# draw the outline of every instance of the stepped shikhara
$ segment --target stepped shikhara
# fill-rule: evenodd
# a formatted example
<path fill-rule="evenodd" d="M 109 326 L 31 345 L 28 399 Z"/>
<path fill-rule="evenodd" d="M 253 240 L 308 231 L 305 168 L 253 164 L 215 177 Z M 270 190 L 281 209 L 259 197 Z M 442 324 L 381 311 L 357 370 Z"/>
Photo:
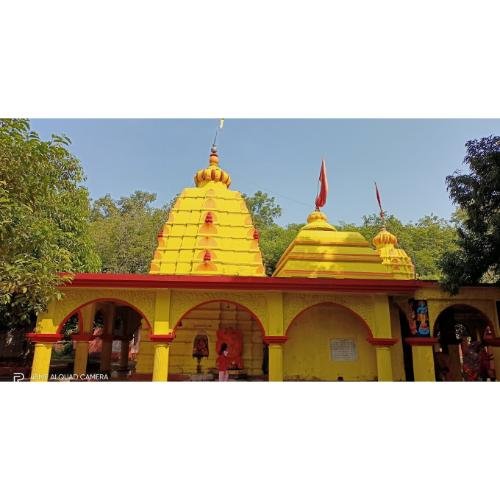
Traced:
<path fill-rule="evenodd" d="M 279 277 L 340 278 L 363 279 L 414 279 L 414 265 L 403 249 L 396 248 L 397 241 L 396 237 L 383 228 L 375 237 L 373 241 L 376 249 L 372 248 L 368 241 L 358 232 L 350 232 L 338 231 L 328 223 L 326 215 L 317 209 L 308 216 L 307 223 L 300 231 L 278 262 L 274 276 Z"/>
<path fill-rule="evenodd" d="M 219 160 L 216 148 L 212 147 L 208 167 L 197 172 L 194 178 L 196 187 L 184 189 L 176 201 L 162 230 L 158 236 L 158 245 L 151 263 L 150 274 L 193 275 L 264 276 L 264 267 L 258 241 L 259 236 L 252 222 L 251 216 L 241 193 L 229 189 L 231 179 L 228 173 L 219 167 Z"/>

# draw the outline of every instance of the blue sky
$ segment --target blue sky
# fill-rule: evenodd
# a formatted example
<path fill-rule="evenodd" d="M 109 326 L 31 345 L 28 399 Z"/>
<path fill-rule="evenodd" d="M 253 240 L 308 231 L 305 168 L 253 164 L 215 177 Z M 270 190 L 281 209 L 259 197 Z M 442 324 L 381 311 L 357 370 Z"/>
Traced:
<path fill-rule="evenodd" d="M 446 192 L 445 177 L 462 166 L 466 140 L 494 134 L 500 136 L 500 120 L 422 120 L 402 119 L 386 120 L 366 119 L 226 119 L 219 141 L 220 165 L 232 175 L 232 189 L 250 194 L 260 189 L 276 197 L 283 210 L 280 223 L 303 222 L 314 207 L 321 158 L 325 156 L 330 189 L 328 200 L 324 210 L 332 224 L 338 221 L 361 222 L 362 216 L 378 211 L 372 182 L 377 181 L 385 210 L 407 222 L 432 213 L 448 219 L 454 209 Z M 158 206 L 167 202 L 185 187 L 193 185 L 193 173 L 207 165 L 209 150 L 219 120 L 165 119 L 140 120 L 82 119 L 33 119 L 31 127 L 47 139 L 51 133 L 65 133 L 72 141 L 71 150 L 81 161 L 87 176 L 86 184 L 93 199 L 109 193 L 115 198 L 140 190 L 158 193 Z"/>

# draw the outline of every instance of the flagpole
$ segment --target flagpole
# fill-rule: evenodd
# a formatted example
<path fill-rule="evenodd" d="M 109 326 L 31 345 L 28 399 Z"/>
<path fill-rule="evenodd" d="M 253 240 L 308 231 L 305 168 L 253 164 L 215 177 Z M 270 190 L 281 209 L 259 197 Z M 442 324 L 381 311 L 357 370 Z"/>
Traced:
<path fill-rule="evenodd" d="M 374 181 L 375 188 L 376 192 L 376 196 L 380 211 L 380 215 L 382 223 L 383 228 L 385 229 L 386 226 L 385 221 L 385 212 L 383 211 L 380 194 L 378 188 L 376 181 Z"/>
<path fill-rule="evenodd" d="M 219 124 L 216 129 L 212 147 L 216 147 L 216 143 L 218 135 L 218 131 L 222 129 L 223 128 L 224 120 L 225 119 L 220 119 Z"/>

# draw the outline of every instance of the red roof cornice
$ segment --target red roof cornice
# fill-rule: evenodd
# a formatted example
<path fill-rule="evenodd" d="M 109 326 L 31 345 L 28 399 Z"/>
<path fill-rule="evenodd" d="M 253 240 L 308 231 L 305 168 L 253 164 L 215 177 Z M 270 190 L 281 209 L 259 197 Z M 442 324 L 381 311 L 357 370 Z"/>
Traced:
<path fill-rule="evenodd" d="M 299 291 L 361 292 L 410 293 L 421 287 L 434 287 L 438 285 L 432 282 L 415 280 L 332 279 L 312 278 L 293 278 L 226 276 L 159 275 L 143 274 L 127 274 L 79 273 L 74 275 L 73 280 L 62 286 L 65 287 L 90 288 L 144 288 L 155 289 L 159 288 L 196 289 L 217 289 L 248 290 Z"/>

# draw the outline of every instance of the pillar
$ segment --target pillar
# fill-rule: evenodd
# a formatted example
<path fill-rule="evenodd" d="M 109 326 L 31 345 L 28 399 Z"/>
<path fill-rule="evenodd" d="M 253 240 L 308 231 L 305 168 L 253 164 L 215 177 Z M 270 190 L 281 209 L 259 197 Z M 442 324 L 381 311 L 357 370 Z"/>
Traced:
<path fill-rule="evenodd" d="M 413 337 L 405 338 L 405 342 L 411 345 L 412 351 L 414 378 L 415 381 L 435 381 L 434 352 L 433 346 L 438 343 L 438 339 L 433 337 L 420 337 L 417 336 Z"/>
<path fill-rule="evenodd" d="M 121 341 L 120 363 L 120 369 L 123 370 L 127 370 L 128 368 L 129 349 L 130 341 L 127 337 Z"/>
<path fill-rule="evenodd" d="M 397 341 L 397 339 L 389 338 L 369 338 L 368 341 L 375 346 L 376 353 L 377 371 L 378 381 L 393 381 L 392 358 L 391 348 Z"/>
<path fill-rule="evenodd" d="M 89 343 L 93 336 L 94 323 L 96 308 L 96 303 L 94 302 L 81 308 L 79 312 L 80 317 L 79 328 L 80 330 L 78 334 L 72 336 L 72 340 L 76 342 L 75 349 L 73 373 L 77 375 L 85 375 L 87 371 L 87 366 L 89 350 Z"/>
<path fill-rule="evenodd" d="M 112 347 L 115 316 L 115 304 L 109 303 L 104 309 L 104 325 L 102 339 L 102 344 L 100 362 L 100 371 L 104 373 L 111 371 L 111 363 Z"/>
<path fill-rule="evenodd" d="M 150 336 L 150 340 L 154 346 L 153 369 L 152 381 L 167 381 L 169 368 L 169 352 L 170 344 L 175 337 L 170 328 L 170 310 L 171 294 L 170 290 L 157 290 L 155 300 L 155 309 L 153 327 L 153 331 Z"/>
<path fill-rule="evenodd" d="M 268 346 L 268 365 L 269 363 L 268 378 L 270 382 L 283 381 L 284 376 L 283 363 L 283 345 L 289 338 L 281 334 L 281 336 L 265 336 L 264 341 Z"/>
<path fill-rule="evenodd" d="M 74 374 L 79 375 L 85 375 L 87 370 L 87 365 L 89 349 L 89 343 L 91 339 L 90 335 L 81 334 L 83 335 L 77 334 L 78 335 L 73 335 L 72 339 L 76 342 L 74 360 Z"/>
<path fill-rule="evenodd" d="M 448 353 L 449 375 L 448 380 L 453 381 L 463 381 L 462 372 L 462 365 L 460 359 L 459 344 L 448 344 Z"/>
<path fill-rule="evenodd" d="M 152 374 L 154 359 L 154 343 L 150 341 L 150 337 L 151 331 L 145 319 L 142 319 L 138 338 L 139 348 L 136 359 L 135 373 L 144 376 Z"/>
<path fill-rule="evenodd" d="M 112 335 L 102 335 L 102 344 L 100 362 L 100 371 L 104 373 L 111 371 L 111 365 L 112 347 L 113 339 Z"/>
<path fill-rule="evenodd" d="M 174 338 L 174 334 L 170 334 L 166 335 L 151 335 L 150 339 L 154 344 L 154 353 L 153 370 L 152 381 L 162 381 L 166 382 L 168 380 L 169 362 L 169 352 L 170 344 Z"/>
<path fill-rule="evenodd" d="M 496 381 L 500 381 L 500 337 L 492 337 L 494 338 L 484 339 L 485 343 L 488 345 L 488 349 L 493 355 L 494 367 L 495 369 Z"/>
<path fill-rule="evenodd" d="M 53 343 L 59 341 L 63 336 L 56 334 L 40 334 L 34 333 L 27 336 L 35 345 L 34 355 L 32 364 L 30 381 L 35 382 L 44 382 L 48 381 L 49 375 L 52 347 Z"/>

